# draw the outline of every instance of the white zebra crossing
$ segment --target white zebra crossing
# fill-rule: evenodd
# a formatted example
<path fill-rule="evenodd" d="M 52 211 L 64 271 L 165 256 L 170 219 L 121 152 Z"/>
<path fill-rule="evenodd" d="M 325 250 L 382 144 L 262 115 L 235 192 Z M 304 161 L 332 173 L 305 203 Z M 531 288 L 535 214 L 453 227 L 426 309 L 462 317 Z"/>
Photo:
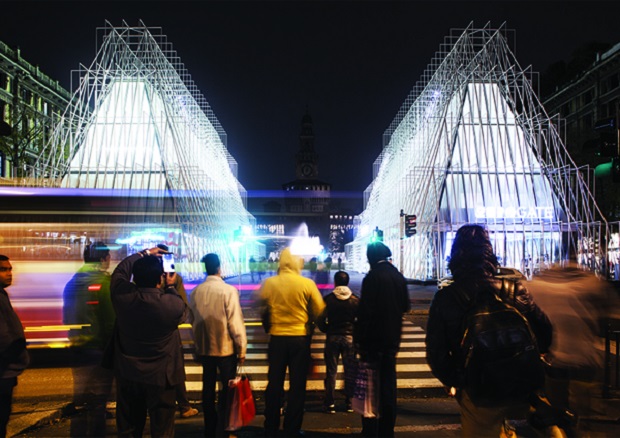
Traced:
<path fill-rule="evenodd" d="M 423 328 L 413 325 L 410 321 L 405 321 L 401 341 L 401 346 L 397 356 L 401 363 L 397 363 L 396 369 L 398 377 L 397 383 L 399 389 L 432 388 L 441 388 L 442 384 L 431 375 L 426 359 L 424 338 L 425 334 Z M 262 391 L 266 389 L 268 368 L 267 359 L 268 335 L 264 334 L 262 327 L 254 323 L 250 323 L 247 328 L 248 340 L 248 350 L 244 367 L 245 372 L 250 376 L 253 390 Z M 307 390 L 324 390 L 323 380 L 327 368 L 322 364 L 324 344 L 326 335 L 322 333 L 316 333 L 311 344 L 311 356 L 319 363 L 314 369 L 316 375 L 307 379 Z M 195 362 L 192 354 L 185 354 L 186 363 L 185 368 L 187 376 L 186 387 L 189 392 L 202 392 L 202 366 Z M 344 370 L 341 363 L 338 367 L 337 389 L 343 389 L 344 385 L 343 374 Z M 288 389 L 288 379 L 285 383 L 285 389 Z"/>

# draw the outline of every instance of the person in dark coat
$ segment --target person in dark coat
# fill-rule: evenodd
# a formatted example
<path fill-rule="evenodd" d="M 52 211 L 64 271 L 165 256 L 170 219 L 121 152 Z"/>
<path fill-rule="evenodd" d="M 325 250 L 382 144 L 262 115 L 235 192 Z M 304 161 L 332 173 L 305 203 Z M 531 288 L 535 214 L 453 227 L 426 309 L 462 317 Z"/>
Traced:
<path fill-rule="evenodd" d="M 317 321 L 317 325 L 322 332 L 326 333 L 324 356 L 326 367 L 324 408 L 327 413 L 335 413 L 334 395 L 339 357 L 342 357 L 345 375 L 350 378 L 345 379 L 346 383 L 351 380 L 351 366 L 354 360 L 353 337 L 353 327 L 359 303 L 359 298 L 353 294 L 349 287 L 349 275 L 343 271 L 339 271 L 334 274 L 334 291 L 324 297 L 326 307 Z M 347 412 L 353 412 L 351 405 L 352 389 L 345 386 L 345 404 Z"/>
<path fill-rule="evenodd" d="M 487 408 L 477 407 L 472 403 L 463 387 L 463 368 L 464 358 L 460 346 L 463 335 L 463 320 L 468 309 L 463 304 L 459 292 L 465 292 L 471 301 L 479 293 L 494 293 L 504 300 L 508 297 L 502 297 L 502 279 L 497 277 L 498 263 L 486 229 L 479 225 L 464 225 L 457 232 L 453 243 L 450 257 L 449 268 L 453 276 L 453 281 L 448 285 L 439 289 L 432 300 L 427 326 L 426 345 L 427 360 L 434 375 L 455 395 L 460 407 L 463 436 L 500 436 L 507 412 L 507 407 Z M 531 295 L 520 281 L 516 281 L 514 291 L 510 303 L 526 317 L 535 336 L 541 353 L 547 352 L 552 340 L 552 327 L 548 318 L 536 304 Z"/>
<path fill-rule="evenodd" d="M 356 322 L 354 326 L 354 342 L 362 361 L 370 363 L 379 373 L 379 418 L 362 418 L 362 436 L 393 437 L 396 417 L 396 355 L 400 346 L 403 314 L 410 309 L 410 304 L 405 277 L 391 264 L 391 250 L 381 242 L 373 242 L 367 246 L 367 257 L 371 268 L 363 280 Z"/>
<path fill-rule="evenodd" d="M 117 319 L 117 332 L 115 337 L 113 363 L 117 384 L 117 428 L 119 436 L 142 436 L 148 411 L 152 437 L 174 437 L 174 419 L 176 407 L 176 386 L 186 381 L 178 325 L 187 319 L 189 309 L 173 286 L 176 280 L 176 273 L 163 273 L 161 255 L 167 251 L 156 247 L 130 256 L 121 261 L 112 274 L 111 285 L 111 295 Z M 133 273 L 134 282 L 130 281 Z"/>
<path fill-rule="evenodd" d="M 17 378 L 29 364 L 29 357 L 26 347 L 26 341 L 23 327 L 11 304 L 10 300 L 5 288 L 12 284 L 12 266 L 7 256 L 0 255 L 0 437 L 4 438 L 6 434 L 8 421 L 11 413 L 13 390 L 17 383 Z"/>

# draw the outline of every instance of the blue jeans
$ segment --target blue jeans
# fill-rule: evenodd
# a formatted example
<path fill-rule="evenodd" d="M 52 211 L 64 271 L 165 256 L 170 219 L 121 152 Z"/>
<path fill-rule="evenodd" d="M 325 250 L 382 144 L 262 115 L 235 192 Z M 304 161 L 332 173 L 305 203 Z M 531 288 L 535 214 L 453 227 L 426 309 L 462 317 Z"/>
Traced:
<path fill-rule="evenodd" d="M 326 376 L 324 382 L 325 391 L 324 404 L 329 406 L 334 404 L 334 396 L 336 379 L 339 357 L 342 357 L 345 375 L 349 375 L 352 372 L 349 368 L 354 355 L 353 348 L 353 340 L 352 335 L 327 335 L 324 350 L 324 358 L 326 366 Z M 348 404 L 351 394 L 346 393 L 346 401 Z"/>

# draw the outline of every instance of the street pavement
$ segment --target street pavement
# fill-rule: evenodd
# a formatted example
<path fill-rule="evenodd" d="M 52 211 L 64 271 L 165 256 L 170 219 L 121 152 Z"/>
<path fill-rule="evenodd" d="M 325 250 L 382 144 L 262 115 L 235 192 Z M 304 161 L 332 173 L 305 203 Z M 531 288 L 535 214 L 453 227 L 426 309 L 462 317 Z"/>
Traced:
<path fill-rule="evenodd" d="M 436 288 L 434 284 L 427 285 L 418 283 L 408 285 L 412 309 L 406 317 L 403 347 L 399 361 L 399 407 L 395 436 L 451 437 L 460 435 L 458 408 L 454 399 L 448 397 L 427 369 L 423 345 L 424 330 L 429 306 Z M 37 388 L 45 381 L 45 368 L 28 369 L 21 377 L 14 398 L 14 405 L 7 436 L 31 437 L 40 436 L 70 436 L 70 423 L 83 414 L 73 409 L 71 391 L 43 391 L 34 397 L 28 389 Z M 256 286 L 247 275 L 241 278 L 231 277 L 226 281 L 239 288 L 249 335 L 252 339 L 252 348 L 248 352 L 257 356 L 248 359 L 251 369 L 247 370 L 252 380 L 257 407 L 257 416 L 251 424 L 236 433 L 239 437 L 262 436 L 262 414 L 266 367 L 265 348 L 266 337 L 261 331 L 259 320 L 251 308 L 251 295 Z M 319 369 L 319 375 L 310 378 L 303 428 L 309 437 L 321 437 L 356 434 L 362 429 L 359 415 L 340 411 L 333 415 L 322 413 L 322 376 L 325 369 Z M 620 436 L 620 403 L 618 398 L 606 399 L 598 396 L 592 403 L 601 414 L 583 419 L 580 428 L 588 433 L 582 436 Z M 200 410 L 200 368 L 192 362 L 191 349 L 186 356 L 190 400 Z M 202 413 L 195 417 L 177 420 L 177 437 L 202 436 Z M 515 423 L 520 436 L 538 436 L 521 418 Z M 320 360 L 324 336 L 316 334 L 314 340 L 313 356 Z M 355 292 L 359 292 L 363 278 L 362 274 L 351 273 L 350 287 Z M 114 418 L 107 420 L 107 435 L 116 435 Z M 329 292 L 333 286 L 327 283 L 317 283 L 324 294 Z M 58 381 L 59 386 L 72 385 L 70 370 L 66 381 Z M 182 332 L 188 345 L 189 330 L 185 328 Z M 342 385 L 342 376 L 339 372 L 338 386 Z M 110 405 L 110 414 L 114 416 L 114 405 Z"/>

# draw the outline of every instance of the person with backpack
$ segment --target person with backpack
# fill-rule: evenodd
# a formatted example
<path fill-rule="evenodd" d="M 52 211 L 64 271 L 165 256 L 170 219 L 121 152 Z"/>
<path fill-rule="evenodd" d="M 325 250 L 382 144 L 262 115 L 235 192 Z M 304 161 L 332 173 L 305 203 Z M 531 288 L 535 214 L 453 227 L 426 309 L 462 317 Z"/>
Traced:
<path fill-rule="evenodd" d="M 486 229 L 479 225 L 463 225 L 457 232 L 451 250 L 449 268 L 453 276 L 452 280 L 438 289 L 431 304 L 427 326 L 426 345 L 427 360 L 432 372 L 455 396 L 460 408 L 462 435 L 466 437 L 511 436 L 512 432 L 506 420 L 510 413 L 523 408 L 525 413 L 532 398 L 544 383 L 544 367 L 540 355 L 548 351 L 552 338 L 552 326 L 548 317 L 535 303 L 530 293 L 516 277 L 510 279 L 498 277 L 498 263 Z"/>

